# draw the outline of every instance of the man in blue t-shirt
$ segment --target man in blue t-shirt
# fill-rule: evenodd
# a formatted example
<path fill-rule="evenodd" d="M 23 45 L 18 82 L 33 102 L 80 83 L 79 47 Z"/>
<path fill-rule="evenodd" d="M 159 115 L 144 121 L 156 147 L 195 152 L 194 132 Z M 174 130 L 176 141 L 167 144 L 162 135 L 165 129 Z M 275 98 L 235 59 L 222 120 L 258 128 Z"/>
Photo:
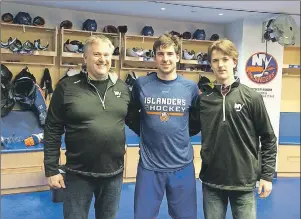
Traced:
<path fill-rule="evenodd" d="M 176 65 L 180 57 L 180 45 L 178 37 L 168 34 L 164 34 L 157 39 L 154 43 L 153 48 L 158 71 L 137 79 L 133 87 L 132 94 L 132 99 L 126 123 L 134 132 L 140 136 L 140 158 L 137 172 L 134 205 L 134 211 L 135 219 L 152 219 L 157 217 L 165 191 L 167 196 L 169 215 L 173 218 L 197 219 L 197 213 L 196 186 L 193 158 L 193 148 L 190 141 L 190 136 L 195 135 L 200 131 L 200 120 L 197 107 L 199 100 L 199 90 L 196 83 L 177 74 L 176 69 Z"/>

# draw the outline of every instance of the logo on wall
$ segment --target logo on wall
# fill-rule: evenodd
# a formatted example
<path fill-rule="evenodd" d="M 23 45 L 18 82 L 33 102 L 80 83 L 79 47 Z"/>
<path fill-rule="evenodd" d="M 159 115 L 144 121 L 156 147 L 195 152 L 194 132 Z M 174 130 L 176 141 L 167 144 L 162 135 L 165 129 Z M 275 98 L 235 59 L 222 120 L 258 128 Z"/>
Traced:
<path fill-rule="evenodd" d="M 247 75 L 250 80 L 256 83 L 261 84 L 265 84 L 271 81 L 276 77 L 278 70 L 278 64 L 275 58 L 271 55 L 267 53 L 263 52 L 259 52 L 254 54 L 247 60 L 245 70 Z"/>

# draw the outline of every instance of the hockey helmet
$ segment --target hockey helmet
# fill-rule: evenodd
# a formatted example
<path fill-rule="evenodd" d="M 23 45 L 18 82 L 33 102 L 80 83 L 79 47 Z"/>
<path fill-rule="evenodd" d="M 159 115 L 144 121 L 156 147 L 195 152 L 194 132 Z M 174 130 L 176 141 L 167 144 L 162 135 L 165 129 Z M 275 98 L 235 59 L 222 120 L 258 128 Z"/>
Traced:
<path fill-rule="evenodd" d="M 187 31 L 182 34 L 183 39 L 191 39 L 192 35 L 190 32 Z"/>
<path fill-rule="evenodd" d="M 78 52 L 83 49 L 83 45 L 80 41 L 76 40 L 69 41 L 71 40 L 69 38 L 64 44 L 64 51 L 69 52 Z"/>
<path fill-rule="evenodd" d="M 205 31 L 202 29 L 198 29 L 194 32 L 193 37 L 193 39 L 200 40 L 205 40 L 206 36 Z"/>
<path fill-rule="evenodd" d="M 118 31 L 121 33 L 126 33 L 128 29 L 126 25 L 121 25 L 123 26 L 118 26 Z"/>
<path fill-rule="evenodd" d="M 47 44 L 44 46 L 41 45 L 41 40 L 39 39 L 35 40 L 34 41 L 34 48 L 37 50 L 47 50 L 49 46 L 49 45 L 48 41 Z"/>
<path fill-rule="evenodd" d="M 154 31 L 152 27 L 153 26 L 144 26 L 141 32 L 142 35 L 145 36 L 153 36 L 154 35 Z"/>
<path fill-rule="evenodd" d="M 211 41 L 215 41 L 219 40 L 219 35 L 217 34 L 213 34 L 210 38 Z"/>
<path fill-rule="evenodd" d="M 171 34 L 173 36 L 181 37 L 181 34 L 180 33 L 173 30 L 168 33 Z"/>
<path fill-rule="evenodd" d="M 33 24 L 32 23 L 32 19 L 30 15 L 28 14 L 30 13 L 24 12 L 19 12 L 16 16 L 13 21 L 14 24 L 29 25 Z"/>
<path fill-rule="evenodd" d="M 33 43 L 28 40 L 23 44 L 22 49 L 23 50 L 27 52 L 33 51 L 35 48 Z"/>
<path fill-rule="evenodd" d="M 73 25 L 71 21 L 67 20 L 65 20 L 61 22 L 60 25 L 60 30 L 62 28 L 67 29 L 71 29 Z"/>
<path fill-rule="evenodd" d="M 194 59 L 195 55 L 195 52 L 193 50 L 189 52 L 187 49 L 184 49 L 183 52 L 183 59 L 187 60 L 191 60 Z"/>
<path fill-rule="evenodd" d="M 106 33 L 118 33 L 118 31 L 116 27 L 112 25 L 108 25 L 104 27 L 103 32 Z"/>
<path fill-rule="evenodd" d="M 18 39 L 14 40 L 11 44 L 10 42 L 9 49 L 13 52 L 20 52 L 22 50 L 22 46 L 23 46 L 21 41 Z"/>
<path fill-rule="evenodd" d="M 33 21 L 33 25 L 36 26 L 44 26 L 45 25 L 45 21 L 42 17 L 38 16 L 34 18 Z"/>
<path fill-rule="evenodd" d="M 17 39 L 15 38 L 13 39 L 12 37 L 8 37 L 10 38 L 6 41 L 8 42 L 2 42 L 1 40 L 1 48 L 7 48 Z"/>
<path fill-rule="evenodd" d="M 84 21 L 83 26 L 83 30 L 87 31 L 91 31 L 95 32 L 97 29 L 97 24 L 95 20 L 91 19 L 88 19 Z"/>
<path fill-rule="evenodd" d="M 2 16 L 2 21 L 6 23 L 12 23 L 14 18 L 13 19 L 13 15 L 10 13 L 4 13 Z"/>

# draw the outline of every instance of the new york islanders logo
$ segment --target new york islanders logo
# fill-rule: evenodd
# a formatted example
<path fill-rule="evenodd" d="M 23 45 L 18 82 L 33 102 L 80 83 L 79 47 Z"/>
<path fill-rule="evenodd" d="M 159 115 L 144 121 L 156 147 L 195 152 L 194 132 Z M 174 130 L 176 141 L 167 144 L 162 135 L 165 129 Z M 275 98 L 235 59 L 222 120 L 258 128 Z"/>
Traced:
<path fill-rule="evenodd" d="M 250 80 L 256 83 L 261 84 L 265 84 L 273 80 L 276 76 L 278 72 L 278 64 L 275 58 L 271 55 L 267 53 L 263 52 L 259 52 L 254 54 L 247 60 L 245 70 L 247 75 Z"/>
<path fill-rule="evenodd" d="M 165 122 L 169 120 L 169 116 L 167 112 L 162 112 L 160 115 L 160 120 L 163 122 Z"/>

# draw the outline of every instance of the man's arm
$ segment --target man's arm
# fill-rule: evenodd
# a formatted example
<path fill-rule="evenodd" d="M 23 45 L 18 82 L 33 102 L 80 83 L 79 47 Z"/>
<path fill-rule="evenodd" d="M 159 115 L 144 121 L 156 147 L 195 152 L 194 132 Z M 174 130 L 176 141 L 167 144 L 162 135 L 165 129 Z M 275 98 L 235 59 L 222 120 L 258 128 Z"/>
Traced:
<path fill-rule="evenodd" d="M 130 94 L 130 103 L 129 103 L 127 115 L 125 120 L 125 124 L 139 136 L 140 136 L 140 109 L 139 98 L 137 94 L 139 93 L 137 83 L 135 82 L 134 84 L 131 93 L 129 90 Z"/>
<path fill-rule="evenodd" d="M 271 182 L 273 178 L 275 170 L 276 161 L 277 147 L 277 139 L 274 133 L 273 127 L 272 127 L 269 116 L 264 103 L 263 99 L 261 95 L 260 95 L 252 99 L 254 100 L 253 105 L 253 120 L 255 127 L 256 133 L 260 138 L 261 143 L 262 161 L 262 166 L 261 179 Z"/>
<path fill-rule="evenodd" d="M 59 83 L 56 88 L 51 99 L 47 114 L 44 131 L 44 161 L 45 173 L 46 177 L 50 177 L 59 174 L 59 170 L 58 170 L 60 154 L 61 138 L 64 131 L 64 118 L 63 91 L 61 84 Z"/>
<path fill-rule="evenodd" d="M 193 99 L 189 113 L 189 132 L 190 136 L 193 136 L 199 133 L 201 129 L 200 112 L 200 96 L 198 87 L 196 85 L 193 92 Z"/>

